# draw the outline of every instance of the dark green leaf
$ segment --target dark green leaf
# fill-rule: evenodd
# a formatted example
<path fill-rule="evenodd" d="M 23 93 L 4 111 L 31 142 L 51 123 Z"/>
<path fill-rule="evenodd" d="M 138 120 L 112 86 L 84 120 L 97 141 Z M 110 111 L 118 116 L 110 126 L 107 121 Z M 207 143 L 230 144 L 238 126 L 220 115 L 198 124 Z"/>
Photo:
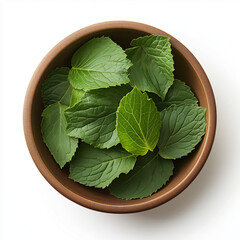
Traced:
<path fill-rule="evenodd" d="M 132 40 L 131 44 L 132 48 L 126 50 L 129 59 L 132 61 L 133 65 L 130 69 L 130 83 L 132 86 L 136 86 L 143 91 L 147 91 L 155 93 L 164 100 L 166 94 L 169 88 L 172 84 L 174 79 L 173 76 L 174 67 L 173 66 L 173 57 L 171 53 L 171 45 L 168 37 L 155 35 L 141 37 L 133 40 Z"/>
<path fill-rule="evenodd" d="M 100 38 L 95 38 L 89 41 L 79 48 L 73 56 L 72 61 L 72 68 L 69 74 L 69 79 L 73 87 L 79 89 L 83 89 L 84 91 L 101 88 L 106 88 L 110 86 L 114 86 L 128 83 L 129 81 L 127 70 L 131 66 L 131 62 L 126 58 L 126 55 L 120 46 L 113 42 L 110 38 L 106 37 L 102 37 Z"/>
<path fill-rule="evenodd" d="M 162 124 L 160 132 L 160 136 L 158 144 L 159 148 L 159 153 L 163 158 L 170 159 L 174 159 L 179 158 L 186 155 L 192 151 L 196 145 L 201 139 L 201 137 L 205 134 L 206 118 L 205 119 L 206 110 L 205 108 L 194 105 L 181 104 L 183 105 L 172 105 L 166 109 L 161 112 L 161 116 Z"/>
<path fill-rule="evenodd" d="M 104 188 L 108 186 L 112 181 L 122 173 L 127 173 L 133 168 L 136 161 L 136 157 L 131 154 L 127 152 L 119 146 L 109 149 L 98 149 L 84 143 L 81 143 L 71 163 L 70 168 L 70 173 L 69 177 L 75 181 L 88 186 L 93 186 L 99 188 Z"/>
<path fill-rule="evenodd" d="M 43 140 L 56 161 L 60 165 L 61 169 L 65 164 L 71 160 L 76 150 L 78 143 L 78 139 L 67 136 L 66 131 L 66 120 L 64 115 L 64 111 L 67 107 L 58 103 L 50 105 L 43 111 L 42 116 L 41 128 Z"/>
<path fill-rule="evenodd" d="M 110 193 L 115 196 L 119 198 L 126 199 L 126 200 L 138 198 L 143 198 L 151 195 L 163 186 L 169 179 L 173 172 L 174 165 L 173 165 L 172 160 L 161 159 L 156 149 L 154 152 L 149 152 L 147 155 L 139 157 L 137 159 L 134 169 L 126 175 L 122 174 L 120 175 L 119 179 L 115 179 L 109 187 Z"/>
<path fill-rule="evenodd" d="M 86 92 L 81 101 L 72 107 L 65 111 L 66 118 L 68 123 L 67 130 L 68 135 L 71 136 L 81 138 L 85 142 L 100 148 L 109 148 L 119 143 L 119 140 L 116 133 L 116 111 L 119 105 L 120 100 L 131 90 L 131 86 L 123 85 L 122 86 L 112 87 L 109 88 L 92 90 L 88 92 Z"/>
<path fill-rule="evenodd" d="M 72 88 L 69 83 L 68 78 L 69 68 L 65 67 L 63 68 L 57 68 L 50 73 L 47 77 L 43 84 L 42 89 L 42 93 L 43 103 L 45 107 L 52 104 L 59 102 L 69 107 Z"/>
<path fill-rule="evenodd" d="M 171 105 L 176 104 L 176 105 L 184 103 L 189 104 L 197 104 L 198 102 L 197 98 L 194 95 L 189 86 L 188 86 L 183 82 L 179 80 L 175 79 L 173 84 L 169 89 L 166 96 L 164 101 L 161 100 L 156 94 L 152 93 L 148 93 L 149 97 L 152 98 L 156 105 L 159 111 L 161 111 Z"/>

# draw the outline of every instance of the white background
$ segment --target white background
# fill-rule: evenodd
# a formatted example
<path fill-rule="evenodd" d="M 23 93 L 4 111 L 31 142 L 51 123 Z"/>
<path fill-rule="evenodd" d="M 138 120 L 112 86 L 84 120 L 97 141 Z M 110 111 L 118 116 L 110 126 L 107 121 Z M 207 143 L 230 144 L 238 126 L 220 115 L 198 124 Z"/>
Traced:
<path fill-rule="evenodd" d="M 197 1 L 171 0 L 165 1 L 141 0 L 123 0 L 119 1 L 93 0 L 84 1 L 78 0 L 30 0 L 3 0 L 0 7 L 0 142 L 0 240 L 14 240 L 19 239 L 30 240 L 55 239 L 62 240 L 71 239 L 98 240 L 158 239 L 177 240 L 227 239 L 236 240 L 240 239 L 240 161 L 239 157 L 240 113 L 239 109 L 240 99 L 240 27 L 240 5 L 238 1 Z M 146 212 L 122 215 L 101 213 L 87 209 L 72 202 L 61 195 L 48 184 L 36 168 L 29 154 L 24 138 L 22 124 L 22 113 L 24 97 L 30 79 L 39 62 L 52 47 L 66 36 L 79 29 L 91 24 L 108 20 L 126 20 L 142 22 L 159 28 L 171 34 L 183 43 L 196 57 L 202 65 L 210 80 L 215 94 L 218 110 L 218 128 L 213 148 L 206 164 L 198 177 L 184 192 L 166 204 Z"/>

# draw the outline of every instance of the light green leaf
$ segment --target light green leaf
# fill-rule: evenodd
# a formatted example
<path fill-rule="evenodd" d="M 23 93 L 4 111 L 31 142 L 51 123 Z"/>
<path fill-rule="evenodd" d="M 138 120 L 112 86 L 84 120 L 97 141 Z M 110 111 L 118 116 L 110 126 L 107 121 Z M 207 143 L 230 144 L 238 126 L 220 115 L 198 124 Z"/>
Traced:
<path fill-rule="evenodd" d="M 98 89 L 87 92 L 85 94 L 80 102 L 65 111 L 65 115 L 68 123 L 67 128 L 67 132 L 69 136 L 80 138 L 85 142 L 100 148 L 109 148 L 120 143 L 116 133 L 116 112 L 119 105 L 120 100 L 131 90 L 131 86 L 123 85 L 121 86 L 113 87 L 102 89 Z"/>
<path fill-rule="evenodd" d="M 66 120 L 64 115 L 64 111 L 67 107 L 59 103 L 57 103 L 50 105 L 43 110 L 42 117 L 41 128 L 43 140 L 56 161 L 60 165 L 61 169 L 66 163 L 70 161 L 76 150 L 78 143 L 78 139 L 70 137 L 66 135 Z"/>
<path fill-rule="evenodd" d="M 83 90 L 75 89 L 73 89 L 72 92 L 70 102 L 70 107 L 74 106 L 76 103 L 80 102 L 85 93 Z"/>
<path fill-rule="evenodd" d="M 108 186 L 112 181 L 122 173 L 127 173 L 133 168 L 136 161 L 136 157 L 131 154 L 127 152 L 119 146 L 109 149 L 98 149 L 84 143 L 81 143 L 75 155 L 72 160 L 70 167 L 70 173 L 69 178 L 84 185 L 89 186 L 93 186 L 99 188 L 104 188 Z"/>
<path fill-rule="evenodd" d="M 117 111 L 117 134 L 123 147 L 128 151 L 136 155 L 145 155 L 149 150 L 153 151 L 157 143 L 159 138 L 161 122 L 160 115 L 152 99 L 149 99 L 146 93 L 143 93 L 135 87 L 132 91 L 122 98 L 119 107 Z"/>
<path fill-rule="evenodd" d="M 169 89 L 166 96 L 164 101 L 161 100 L 156 94 L 152 93 L 150 93 L 148 94 L 150 98 L 152 98 L 156 105 L 159 111 L 161 111 L 166 108 L 174 104 L 178 105 L 179 104 L 185 103 L 186 104 L 196 104 L 198 103 L 198 99 L 196 98 L 188 85 L 187 85 L 183 82 L 177 79 L 175 79 L 173 84 Z"/>
<path fill-rule="evenodd" d="M 47 77 L 42 86 L 42 95 L 43 103 L 45 107 L 52 104 L 59 102 L 69 107 L 72 88 L 70 85 L 68 80 L 69 68 L 65 67 L 63 68 L 57 68 L 50 73 Z"/>
<path fill-rule="evenodd" d="M 206 109 L 202 107 L 195 105 L 191 105 L 183 104 L 181 105 L 173 105 L 166 109 L 161 112 L 161 116 L 162 124 L 160 132 L 160 136 L 158 144 L 160 157 L 161 156 L 166 159 L 174 159 L 179 158 L 186 155 L 191 152 L 200 140 L 205 133 L 206 119 L 205 117 L 206 113 Z"/>
<path fill-rule="evenodd" d="M 173 57 L 171 53 L 171 45 L 169 39 L 170 37 L 155 35 L 140 37 L 131 41 L 132 48 L 126 50 L 129 59 L 132 61 L 133 65 L 130 69 L 130 83 L 132 86 L 136 86 L 143 91 L 147 91 L 155 93 L 164 100 L 166 94 L 169 88 L 172 84 L 174 79 L 173 76 L 174 66 Z"/>
<path fill-rule="evenodd" d="M 110 193 L 116 197 L 128 200 L 138 198 L 143 198 L 151 195 L 165 185 L 168 180 L 173 173 L 174 166 L 172 160 L 161 159 L 156 149 L 154 152 L 149 152 L 147 155 L 139 157 L 137 159 L 134 169 L 126 175 L 122 174 L 120 175 L 119 179 L 115 179 L 109 187 Z"/>
<path fill-rule="evenodd" d="M 113 42 L 110 38 L 106 37 L 102 37 L 100 38 L 95 38 L 89 41 L 79 48 L 73 56 L 72 61 L 72 68 L 69 74 L 69 79 L 73 87 L 79 89 L 83 89 L 84 91 L 101 88 L 106 88 L 110 86 L 114 86 L 128 83 L 130 81 L 128 77 L 128 68 L 132 65 L 130 61 L 126 57 L 126 55 L 120 46 Z"/>

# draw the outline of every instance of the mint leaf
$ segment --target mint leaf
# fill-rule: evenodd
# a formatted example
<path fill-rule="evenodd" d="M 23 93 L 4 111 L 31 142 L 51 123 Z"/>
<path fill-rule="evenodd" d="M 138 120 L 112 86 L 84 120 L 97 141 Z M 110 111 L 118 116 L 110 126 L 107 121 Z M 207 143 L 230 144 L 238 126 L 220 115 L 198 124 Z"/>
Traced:
<path fill-rule="evenodd" d="M 110 86 L 114 86 L 128 83 L 130 81 L 128 77 L 128 68 L 132 65 L 130 61 L 126 58 L 126 55 L 120 46 L 113 42 L 110 38 L 106 37 L 102 37 L 100 38 L 95 38 L 89 41 L 79 48 L 73 56 L 72 59 L 72 68 L 69 74 L 69 79 L 73 87 L 79 89 L 83 89 L 84 91 L 101 88 L 106 88 Z"/>
<path fill-rule="evenodd" d="M 196 104 L 198 103 L 198 99 L 196 98 L 188 85 L 187 85 L 183 82 L 177 79 L 175 79 L 172 86 L 169 89 L 166 96 L 164 101 L 161 100 L 157 95 L 153 93 L 152 93 L 147 94 L 152 98 L 156 105 L 159 111 L 161 111 L 171 105 L 176 104 L 176 105 L 184 103 L 189 104 Z"/>
<path fill-rule="evenodd" d="M 121 86 L 113 87 L 102 89 L 98 89 L 87 92 L 85 94 L 80 102 L 65 111 L 65 115 L 68 123 L 67 128 L 67 134 L 70 136 L 80 138 L 85 142 L 100 148 L 109 148 L 120 143 L 116 133 L 116 112 L 119 105 L 120 100 L 131 90 L 131 86 L 123 85 Z"/>
<path fill-rule="evenodd" d="M 143 91 L 147 91 L 155 93 L 164 100 L 166 94 L 169 88 L 172 84 L 174 79 L 173 76 L 174 67 L 173 66 L 173 57 L 171 53 L 171 45 L 168 37 L 155 35 L 140 37 L 131 41 L 132 48 L 126 50 L 129 59 L 132 61 L 133 65 L 130 69 L 130 83 L 132 86 L 136 86 Z"/>
<path fill-rule="evenodd" d="M 104 188 L 108 186 L 112 181 L 122 173 L 127 173 L 133 168 L 136 161 L 136 157 L 131 154 L 127 152 L 119 146 L 107 150 L 105 149 L 98 149 L 84 143 L 81 143 L 70 165 L 70 173 L 69 178 L 84 185 L 89 186 L 93 186 L 99 188 Z"/>
<path fill-rule="evenodd" d="M 173 172 L 174 166 L 172 160 L 161 159 L 156 149 L 154 152 L 149 152 L 147 155 L 139 157 L 137 159 L 134 169 L 126 175 L 122 174 L 120 175 L 119 179 L 115 179 L 109 187 L 110 193 L 116 197 L 128 200 L 138 198 L 143 198 L 151 195 L 163 186 L 169 179 Z"/>
<path fill-rule="evenodd" d="M 60 102 L 65 105 L 69 106 L 72 88 L 70 85 L 68 80 L 69 68 L 65 67 L 63 68 L 57 68 L 50 73 L 47 77 L 42 86 L 42 95 L 43 103 L 45 107 L 52 104 L 59 102 Z"/>
<path fill-rule="evenodd" d="M 42 91 L 42 96 L 44 105 L 47 106 L 44 110 L 42 116 L 41 128 L 43 140 L 56 161 L 60 165 L 61 169 L 66 163 L 70 161 L 76 150 L 78 144 L 78 140 L 74 138 L 67 136 L 66 131 L 66 120 L 64 114 L 65 109 L 70 105 L 71 98 L 73 95 L 73 90 L 68 80 L 69 68 L 57 68 L 50 73 L 43 84 Z"/>
<path fill-rule="evenodd" d="M 78 139 L 70 137 L 66 135 L 66 127 L 67 123 L 64 114 L 64 110 L 68 107 L 56 102 L 55 104 L 50 105 L 43 111 L 42 116 L 41 128 L 43 140 L 47 146 L 56 161 L 60 165 L 61 169 L 66 163 L 70 161 L 76 150 L 78 143 Z"/>
<path fill-rule="evenodd" d="M 173 105 L 166 109 L 161 112 L 161 118 L 162 124 L 160 132 L 160 136 L 158 144 L 160 156 L 167 159 L 174 159 L 179 158 L 186 155 L 192 151 L 201 138 L 205 134 L 206 118 L 205 120 L 206 109 L 202 107 L 195 105 L 191 105 L 183 104 L 181 105 Z"/>
<path fill-rule="evenodd" d="M 147 93 L 143 93 L 135 87 L 132 91 L 122 98 L 119 107 L 117 111 L 117 125 L 116 127 L 118 136 L 122 145 L 127 151 L 132 153 L 136 155 L 145 155 L 149 150 L 153 151 L 158 141 L 159 137 L 159 132 L 161 124 L 160 114 L 157 109 L 152 99 L 148 99 Z"/>
<path fill-rule="evenodd" d="M 75 89 L 73 89 L 72 92 L 70 100 L 70 107 L 74 106 L 76 103 L 80 102 L 85 93 L 83 90 Z"/>

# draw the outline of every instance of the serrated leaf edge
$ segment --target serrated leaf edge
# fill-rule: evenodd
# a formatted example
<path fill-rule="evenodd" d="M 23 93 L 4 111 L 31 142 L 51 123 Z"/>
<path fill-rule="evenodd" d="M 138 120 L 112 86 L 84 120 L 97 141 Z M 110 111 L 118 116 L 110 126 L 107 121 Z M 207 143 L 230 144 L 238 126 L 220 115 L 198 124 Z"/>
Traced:
<path fill-rule="evenodd" d="M 77 181 L 76 181 L 70 177 L 70 172 L 69 175 L 69 179 L 73 180 L 74 182 L 79 183 L 85 186 L 98 188 L 99 189 L 104 189 L 108 187 L 113 181 L 114 180 L 117 178 L 120 178 L 118 177 L 122 174 L 127 174 L 132 170 L 133 170 L 134 167 L 136 163 L 137 157 L 136 159 L 136 155 L 132 154 L 131 155 L 121 158 L 113 159 L 107 162 L 123 159 L 126 158 L 134 157 L 135 163 L 134 161 L 133 167 L 128 170 L 128 172 L 120 172 L 114 179 L 105 186 L 103 187 L 99 187 L 95 185 L 85 184 L 81 183 Z"/>
<path fill-rule="evenodd" d="M 82 142 L 86 143 L 92 146 L 97 149 L 109 149 L 113 147 L 118 145 L 120 142 L 119 141 L 115 144 L 108 147 L 107 147 L 98 146 L 94 145 L 94 142 L 90 142 L 89 140 L 89 142 L 84 140 L 81 138 L 76 137 L 71 135 L 72 134 L 67 133 L 68 136 L 71 137 L 79 139 L 81 139 L 81 143 Z"/>
<path fill-rule="evenodd" d="M 126 50 L 130 49 L 134 49 L 134 48 L 137 49 L 141 47 L 144 48 L 141 46 L 134 46 L 132 45 L 134 41 L 136 41 L 140 39 L 144 39 L 144 38 L 152 36 L 154 37 L 158 36 L 165 37 L 168 42 L 170 45 L 170 49 L 171 49 L 170 53 L 173 60 L 172 47 L 170 40 L 170 37 L 162 35 L 156 35 L 152 34 L 154 35 L 147 35 L 133 39 L 132 40 L 130 44 L 133 47 L 131 48 L 126 49 Z M 165 90 L 163 93 L 163 96 L 160 96 L 159 93 L 153 92 L 154 93 L 158 95 L 162 100 L 163 101 L 164 101 L 167 93 L 169 89 L 172 85 L 174 81 L 174 76 L 173 72 L 175 71 L 174 64 L 174 60 L 173 63 L 173 71 L 171 72 L 172 80 L 170 85 Z M 144 89 L 142 90 L 144 91 L 148 91 L 150 90 Z"/>
<path fill-rule="evenodd" d="M 159 188 L 150 194 L 146 196 L 142 197 L 143 196 L 134 198 L 129 197 L 128 199 L 128 197 L 124 198 L 117 196 L 116 196 L 113 194 L 112 193 L 110 190 L 109 188 L 109 191 L 111 194 L 112 195 L 118 198 L 126 200 L 142 199 L 153 195 L 153 194 L 157 192 L 165 186 L 170 180 L 171 176 L 173 176 L 173 172 L 175 167 L 173 163 L 172 161 L 173 167 L 169 176 L 169 177 L 165 183 Z M 152 160 L 151 160 L 145 165 L 143 165 L 145 166 L 138 171 L 138 172 L 142 170 L 144 168 L 159 155 L 157 153 L 156 156 L 154 156 Z M 171 159 L 166 159 L 169 160 L 173 160 Z M 135 173 L 134 177 L 136 175 Z M 119 176 L 118 177 L 119 179 Z"/>
<path fill-rule="evenodd" d="M 156 111 L 160 114 L 160 113 L 157 109 L 155 102 L 154 103 L 153 99 L 149 98 L 149 97 L 146 92 L 142 92 L 137 86 L 134 86 L 134 88 L 121 99 L 118 107 L 116 113 L 116 131 L 118 127 L 118 117 L 119 109 L 121 105 L 121 103 L 123 99 L 123 98 L 127 97 L 128 94 L 129 94 L 136 89 L 137 90 L 144 96 L 146 95 L 147 97 L 147 101 L 149 101 L 153 103 Z M 147 143 L 148 150 L 147 148 L 147 150 L 144 154 L 140 155 L 142 156 L 146 155 L 149 150 L 153 152 L 155 148 L 153 149 L 151 149 L 148 145 Z M 118 131 L 117 130 L 117 135 L 119 139 L 119 143 L 122 145 L 121 141 L 118 135 Z M 122 147 L 127 151 L 123 146 Z M 144 137 L 144 134 L 143 135 Z"/>
<path fill-rule="evenodd" d="M 190 92 L 188 93 L 192 94 L 190 95 L 196 99 L 195 101 L 197 102 L 193 103 L 192 103 L 188 105 L 196 105 L 194 104 L 198 105 L 199 101 L 192 91 L 190 86 L 188 86 L 185 82 L 180 80 L 176 78 L 175 78 L 172 85 L 170 87 L 174 84 L 174 81 L 178 81 L 179 82 L 185 86 L 186 86 L 189 91 L 190 89 Z M 160 104 L 164 103 L 168 103 L 170 104 L 167 108 L 173 105 L 176 105 L 187 104 L 189 103 L 183 103 L 185 102 L 179 103 L 172 103 L 169 101 L 165 101 L 165 100 L 161 102 L 160 103 Z M 170 89 L 169 87 L 168 91 Z M 164 110 L 163 108 L 162 112 Z"/>
<path fill-rule="evenodd" d="M 67 69 L 69 70 L 68 73 L 69 76 L 70 68 L 68 67 L 57 67 L 51 71 L 47 76 L 43 82 L 41 88 L 41 94 L 42 104 L 44 105 L 44 109 L 51 105 L 56 103 L 61 102 L 61 101 L 64 97 L 68 91 L 70 86 L 72 86 L 68 78 L 68 75 L 67 78 L 68 83 L 69 81 L 69 86 L 64 94 L 59 101 L 56 102 L 48 105 L 45 105 L 43 98 L 44 88 L 45 83 L 46 85 L 46 80 L 53 75 L 54 75 L 55 71 L 59 70 L 60 69 Z"/>
<path fill-rule="evenodd" d="M 71 82 L 68 77 L 69 84 L 70 83 L 74 89 L 82 90 L 86 92 L 89 91 L 97 89 L 106 88 L 117 86 L 125 85 L 130 83 L 130 79 L 129 77 L 130 73 L 129 72 L 129 68 L 133 65 L 132 61 L 128 58 L 126 53 L 124 49 L 119 45 L 113 41 L 110 37 L 106 36 L 102 35 L 104 36 L 99 37 L 95 37 L 89 40 L 90 41 L 94 39 L 98 39 L 105 38 L 111 40 L 112 43 L 116 46 L 121 48 L 123 55 L 124 53 L 125 59 L 126 60 L 127 60 L 129 66 L 127 67 L 125 72 L 122 72 L 127 75 L 128 80 L 127 82 L 118 84 L 117 83 L 113 85 L 109 85 L 105 87 L 90 88 L 86 89 L 82 88 L 77 88 L 72 85 Z M 73 69 L 81 69 L 72 66 L 73 65 L 72 62 L 73 57 L 72 55 L 71 63 L 72 68 L 68 71 L 70 72 Z M 83 70 L 88 71 L 92 71 L 99 72 L 97 71 L 90 69 L 84 69 Z M 78 49 L 84 45 L 85 43 L 78 48 Z M 78 50 L 73 54 L 74 55 Z M 86 44 L 88 42 L 87 40 Z M 100 72 L 102 71 L 98 71 Z"/>
<path fill-rule="evenodd" d="M 97 145 L 96 145 L 94 141 L 87 141 L 81 138 L 77 137 L 73 135 L 67 131 L 67 127 L 66 129 L 66 132 L 67 136 L 79 139 L 81 139 L 81 141 L 90 145 L 94 147 L 94 148 L 101 149 L 109 149 L 119 144 L 120 143 L 119 137 L 118 139 L 119 141 L 117 142 L 113 145 L 107 146 L 109 147 L 105 147 Z M 64 114 L 65 116 L 65 111 L 73 107 L 77 104 L 81 102 L 82 100 L 82 98 L 79 102 L 70 107 L 69 105 L 69 107 L 65 109 Z M 115 129 L 117 132 L 116 127 L 116 123 L 115 125 Z M 96 89 L 91 89 L 94 90 Z M 68 121 L 67 124 L 68 126 Z M 89 91 L 91 91 L 90 89 Z"/>
<path fill-rule="evenodd" d="M 76 141 L 77 146 L 73 152 L 73 153 L 72 157 L 68 160 L 66 161 L 64 165 L 61 164 L 57 162 L 54 156 L 50 150 L 47 143 L 44 138 L 43 136 L 42 127 L 44 115 L 43 114 L 45 109 L 55 104 L 62 105 L 67 107 L 69 106 L 64 105 L 59 102 L 55 102 L 57 103 L 54 103 L 50 105 L 49 105 L 45 108 L 41 114 L 42 119 L 41 122 L 41 131 L 42 139 L 45 144 L 46 145 L 48 150 L 56 163 L 60 166 L 61 170 L 66 164 L 67 163 L 69 163 L 72 159 L 75 154 L 78 147 L 78 142 L 79 142 L 78 138 L 76 138 L 69 136 L 70 137 L 76 139 L 77 139 L 77 143 Z M 63 112 L 64 116 L 66 115 Z M 65 113 L 66 108 L 64 111 Z"/>
<path fill-rule="evenodd" d="M 162 158 L 172 160 L 180 159 L 180 158 L 188 156 L 198 145 L 202 140 L 204 136 L 206 133 L 206 129 L 207 121 L 205 121 L 204 124 L 205 125 L 204 128 L 205 130 L 203 134 L 200 138 L 198 142 L 195 146 L 192 147 L 192 151 L 191 149 L 188 153 L 181 156 L 177 158 L 168 158 L 168 157 L 161 154 L 161 150 L 160 149 L 158 153 Z M 169 109 L 170 107 L 183 105 L 188 106 L 194 106 L 202 108 L 205 112 L 205 115 L 207 110 L 205 107 L 200 106 L 197 104 L 188 104 L 182 103 L 180 104 L 173 104 L 161 111 L 160 113 L 164 111 Z M 206 115 L 205 116 L 206 118 Z"/>

